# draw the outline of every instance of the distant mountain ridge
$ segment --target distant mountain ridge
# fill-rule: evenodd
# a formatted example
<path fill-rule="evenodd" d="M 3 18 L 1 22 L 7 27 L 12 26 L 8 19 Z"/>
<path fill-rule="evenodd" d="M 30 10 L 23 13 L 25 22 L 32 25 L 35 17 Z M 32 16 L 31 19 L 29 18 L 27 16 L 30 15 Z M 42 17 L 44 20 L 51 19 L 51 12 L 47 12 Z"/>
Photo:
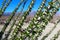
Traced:
<path fill-rule="evenodd" d="M 12 12 L 6 12 L 2 15 L 4 16 L 8 16 L 11 15 Z M 29 15 L 34 16 L 36 13 L 36 11 L 31 11 L 29 14 Z M 60 12 L 58 12 L 54 15 L 59 16 L 60 16 Z M 20 13 L 23 14 L 21 12 L 17 12 L 16 14 Z"/>
<path fill-rule="evenodd" d="M 4 16 L 8 16 L 11 15 L 11 12 L 6 12 L 2 15 Z"/>
<path fill-rule="evenodd" d="M 12 12 L 7 12 L 3 13 L 3 16 L 7 16 L 11 15 Z M 31 11 L 29 15 L 33 15 L 32 16 L 37 12 L 35 11 Z M 18 12 L 16 14 L 20 13 L 22 12 Z"/>

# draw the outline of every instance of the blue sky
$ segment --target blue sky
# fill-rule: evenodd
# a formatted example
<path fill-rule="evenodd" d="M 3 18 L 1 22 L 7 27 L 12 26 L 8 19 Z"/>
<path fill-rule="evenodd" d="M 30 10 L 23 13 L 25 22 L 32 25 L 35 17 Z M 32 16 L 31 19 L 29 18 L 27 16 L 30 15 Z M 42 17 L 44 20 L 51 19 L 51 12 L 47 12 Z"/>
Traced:
<path fill-rule="evenodd" d="M 12 1 L 5 11 L 6 12 L 12 12 L 18 4 L 20 1 L 21 0 L 12 0 Z M 34 5 L 32 9 L 34 11 L 36 11 L 42 2 L 42 0 L 36 0 Z M 32 0 L 28 0 L 27 3 L 26 3 L 23 11 L 26 11 L 31 1 Z M 23 4 L 19 7 L 18 11 L 19 13 L 21 9 L 23 5 Z M 3 1 L 4 0 L 0 0 L 0 9 L 2 5 L 1 5 Z M 50 1 L 52 0 L 47 0 L 46 5 L 47 6 L 49 1 Z"/>

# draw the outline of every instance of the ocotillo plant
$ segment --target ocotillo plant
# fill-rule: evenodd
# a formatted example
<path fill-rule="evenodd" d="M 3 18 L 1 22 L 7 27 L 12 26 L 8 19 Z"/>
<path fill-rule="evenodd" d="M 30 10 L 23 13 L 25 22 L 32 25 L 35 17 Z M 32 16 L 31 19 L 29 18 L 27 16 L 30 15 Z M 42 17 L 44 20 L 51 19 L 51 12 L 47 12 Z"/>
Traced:
<path fill-rule="evenodd" d="M 29 28 L 29 27 L 28 26 L 28 28 Z M 23 33 L 23 35 L 24 35 L 24 34 Z"/>
<path fill-rule="evenodd" d="M 39 34 L 41 36 L 42 32 L 43 32 L 47 24 L 49 23 L 49 21 L 51 20 L 54 14 L 56 13 L 58 10 L 59 9 L 59 5 L 60 3 L 57 0 L 55 2 L 53 0 L 51 0 L 51 2 L 48 3 L 49 6 L 47 6 L 45 4 L 46 3 L 46 0 L 42 0 L 43 1 L 41 5 L 38 9 L 35 16 L 34 17 L 31 21 L 28 27 L 25 29 L 22 28 L 23 25 L 25 20 L 26 20 L 26 17 L 29 15 L 29 12 L 31 12 L 32 9 L 36 0 L 31 0 L 31 2 L 30 5 L 28 7 L 27 11 L 22 16 L 21 18 L 17 24 L 16 28 L 14 30 L 12 34 L 11 39 L 10 40 L 24 40 L 26 39 L 29 38 L 29 40 L 37 40 L 38 37 L 39 37 Z M 12 20 L 12 18 L 15 16 L 15 14 L 20 6 L 20 5 L 24 3 L 23 8 L 21 9 L 21 12 L 23 12 L 23 10 L 25 6 L 25 4 L 28 0 L 22 0 L 18 4 L 14 11 L 12 12 L 12 14 L 8 17 L 8 19 L 6 20 L 6 23 L 4 24 L 4 27 L 2 29 L 0 33 L 0 40 L 2 39 L 2 35 L 3 35 L 6 29 L 9 25 Z M 8 2 L 6 3 L 6 0 L 4 0 L 4 2 L 2 3 L 2 6 L 0 10 L 0 17 L 1 17 L 8 6 L 12 0 L 8 0 Z M 16 20 L 19 17 L 20 14 L 18 14 L 18 16 L 16 17 L 16 19 L 14 19 L 10 29 L 9 29 L 8 33 L 4 40 L 9 40 L 7 39 L 10 34 L 12 30 L 12 27 L 14 27 L 14 24 L 15 24 Z M 45 40 L 46 37 L 48 37 L 50 33 L 49 32 L 48 35 L 43 37 L 41 40 Z M 57 38 L 58 36 L 53 37 L 52 40 L 55 40 L 55 38 Z M 41 18 L 38 20 L 39 17 Z M 5 3 L 7 4 L 5 5 Z M 57 35 L 59 35 L 59 33 Z M 44 9 L 45 9 L 45 12 Z M 19 33 L 20 33 L 20 36 Z M 19 38 L 18 35 L 19 35 Z M 39 21 L 41 21 L 39 22 Z M 25 3 L 24 2 L 25 2 Z"/>
<path fill-rule="evenodd" d="M 7 0 L 4 0 L 2 4 L 1 10 L 2 9 L 3 9 L 5 5 L 6 1 Z"/>
<path fill-rule="evenodd" d="M 22 12 L 27 1 L 28 0 L 26 0 L 23 5 L 23 8 L 21 10 L 21 14 Z M 17 23 L 16 27 L 18 25 Z M 16 34 L 16 36 L 17 36 L 17 35 Z M 14 39 L 14 38 L 13 37 L 13 39 Z"/>
<path fill-rule="evenodd" d="M 10 29 L 9 30 L 8 34 L 7 35 L 4 39 L 5 40 L 6 39 L 7 40 L 7 39 L 9 35 L 12 30 L 13 26 L 14 27 L 16 20 L 16 18 L 17 20 L 20 15 L 20 12 L 13 21 L 13 22 Z M 21 12 L 22 12 L 26 3 L 27 0 L 24 2 L 22 9 L 21 8 Z"/>
<path fill-rule="evenodd" d="M 3 27 L 1 32 L 0 33 L 0 39 L 4 33 L 5 30 L 9 24 L 11 20 L 15 14 L 15 13 L 18 9 L 22 3 L 24 1 L 21 1 L 17 6 L 10 16 L 9 17 L 4 25 L 4 27 Z"/>
<path fill-rule="evenodd" d="M 13 27 L 14 27 L 16 20 L 20 15 L 20 13 L 19 13 L 14 20 L 9 30 L 4 39 L 4 40 L 8 40 L 7 39 L 9 36 L 11 32 Z"/>
<path fill-rule="evenodd" d="M 8 6 L 12 0 L 8 0 L 8 1 L 4 7 L 3 8 L 1 13 L 0 11 L 0 17 L 1 17 Z M 4 0 L 4 2 L 5 2 L 5 1 Z M 3 4 L 4 6 L 4 3 Z"/>
<path fill-rule="evenodd" d="M 46 21 L 48 24 L 48 19 L 51 19 L 49 18 L 53 15 L 50 14 L 47 16 L 52 15 L 47 19 L 46 17 L 47 20 L 45 20 L 45 27 L 46 25 Z M 26 35 L 25 36 L 28 34 L 29 35 L 30 34 L 28 30 L 30 29 L 26 30 Z M 56 10 L 55 10 L 51 13 L 55 13 Z M 25 34 L 24 32 L 23 36 Z M 39 25 L 42 26 L 44 25 Z M 42 19 L 42 18 L 41 17 L 41 19 Z M 43 21 L 44 23 L 44 20 Z M 31 25 L 31 27 L 32 27 L 32 26 Z M 41 31 L 41 30 L 40 29 L 40 31 Z M 28 32 L 28 33 L 27 33 L 27 32 Z"/>
<path fill-rule="evenodd" d="M 44 5 L 45 0 L 44 0 L 41 7 L 38 11 L 36 15 L 38 15 L 38 14 L 41 10 L 41 9 Z M 32 27 L 31 25 L 30 27 Z M 37 17 L 36 16 L 36 18 L 37 18 Z M 33 20 L 34 20 L 34 19 L 33 18 Z M 33 24 L 33 23 L 32 22 L 32 24 Z M 26 33 L 26 35 L 27 35 L 27 34 Z"/>
<path fill-rule="evenodd" d="M 4 4 L 6 0 L 5 0 L 3 4 L 4 8 L 3 6 L 3 9 L 1 9 L 0 16 L 1 17 L 5 10 L 12 0 L 8 0 L 8 1 L 4 7 Z M 3 33 L 1 31 L 0 34 L 0 40 L 1 38 Z"/>
<path fill-rule="evenodd" d="M 43 40 L 47 37 L 48 37 L 48 35 L 52 32 L 49 32 L 49 33 L 45 35 L 42 39 Z M 60 6 L 56 7 L 59 8 L 59 7 Z M 55 27 L 52 29 L 53 30 Z M 55 13 L 54 12 L 54 14 L 55 14 Z M 56 25 L 55 24 L 55 26 L 56 26 Z"/>
<path fill-rule="evenodd" d="M 41 25 L 39 24 L 41 27 L 39 28 L 42 29 L 41 31 L 42 32 L 43 29 L 45 28 L 46 25 L 46 23 L 45 23 L 45 26 L 44 25 L 41 26 Z M 48 22 L 50 19 L 47 21 L 45 20 L 48 23 Z M 50 17 L 52 17 L 50 16 Z M 52 13 L 53 13 L 53 12 Z M 55 12 L 54 13 L 55 13 Z M 47 18 L 46 19 L 47 19 Z M 42 27 L 42 28 L 41 28 Z"/>
<path fill-rule="evenodd" d="M 17 26 L 17 27 L 14 31 L 12 36 L 13 36 L 14 39 L 18 33 L 18 31 L 23 24 L 24 20 L 25 20 L 27 15 L 29 15 L 29 13 L 31 10 L 34 4 L 34 1 L 36 0 L 32 0 L 30 5 L 26 13 L 25 12 L 23 16 L 22 14 L 22 18 L 19 22 L 19 26 Z"/>
<path fill-rule="evenodd" d="M 2 3 L 2 7 L 0 8 L 0 13 L 2 13 L 2 10 L 5 5 L 4 5 L 6 3 L 6 0 L 3 1 L 3 3 Z M 1 15 L 1 14 L 0 15 Z"/>
<path fill-rule="evenodd" d="M 48 17 L 49 17 L 49 15 L 51 15 L 50 18 L 47 18 L 45 17 L 46 19 L 48 19 L 48 21 L 47 20 L 45 20 L 48 24 L 49 20 L 51 20 L 52 15 L 54 15 L 55 14 L 55 12 L 53 12 L 49 14 Z M 42 26 L 42 31 L 46 27 Z M 43 19 L 41 18 L 41 19 Z M 59 7 L 59 6 L 58 6 Z M 54 10 L 54 9 L 53 10 Z M 44 22 L 44 21 L 43 21 Z M 46 24 L 46 23 L 45 24 Z M 40 25 L 40 24 L 39 24 Z M 45 25 L 46 26 L 46 25 Z"/>

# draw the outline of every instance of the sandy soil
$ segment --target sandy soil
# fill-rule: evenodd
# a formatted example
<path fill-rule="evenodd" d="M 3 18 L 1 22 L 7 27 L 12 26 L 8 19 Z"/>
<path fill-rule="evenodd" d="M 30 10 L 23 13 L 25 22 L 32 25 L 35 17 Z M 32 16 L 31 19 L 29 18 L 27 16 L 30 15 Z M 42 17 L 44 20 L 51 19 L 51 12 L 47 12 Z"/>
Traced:
<path fill-rule="evenodd" d="M 45 40 L 50 40 L 57 33 L 58 30 L 60 30 L 60 22 L 56 25 L 55 29 L 54 26 L 55 24 L 52 23 L 48 23 L 48 25 L 46 26 L 45 30 L 42 32 L 42 35 L 38 37 L 38 40 L 41 40 L 43 36 L 44 37 L 46 34 L 48 34 L 49 32 L 51 32 L 49 35 Z M 29 25 L 29 23 L 24 23 L 24 25 L 21 27 L 25 29 Z M 10 27 L 10 24 L 9 27 L 6 29 L 5 33 L 7 33 Z M 3 26 L 3 25 L 0 25 L 0 32 Z M 57 38 L 57 40 L 60 40 L 60 34 L 59 37 Z M 4 38 L 4 36 L 3 37 Z M 14 29 L 14 28 L 13 28 Z M 53 28 L 54 28 L 54 29 Z M 52 30 L 53 29 L 53 30 Z"/>

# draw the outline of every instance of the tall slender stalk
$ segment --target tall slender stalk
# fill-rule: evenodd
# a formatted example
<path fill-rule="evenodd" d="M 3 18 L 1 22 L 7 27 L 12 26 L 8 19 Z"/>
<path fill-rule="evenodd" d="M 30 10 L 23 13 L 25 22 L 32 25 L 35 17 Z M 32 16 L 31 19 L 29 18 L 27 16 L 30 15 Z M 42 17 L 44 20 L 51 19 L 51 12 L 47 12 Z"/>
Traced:
<path fill-rule="evenodd" d="M 16 18 L 17 20 L 20 15 L 20 12 L 13 21 L 13 22 L 10 29 L 9 30 L 8 34 L 7 35 L 4 39 L 8 40 L 7 39 L 10 33 L 11 32 L 13 27 L 14 27 L 16 20 Z M 21 13 L 23 11 L 25 4 L 27 0 L 24 2 L 23 8 L 22 6 Z"/>
<path fill-rule="evenodd" d="M 7 0 L 4 0 L 2 3 L 2 7 L 0 9 L 0 13 L 2 13 L 2 10 L 5 5 L 6 1 Z"/>
<path fill-rule="evenodd" d="M 52 16 L 50 16 L 50 19 L 47 21 L 46 20 L 47 24 L 49 22 L 49 20 L 51 20 L 52 17 L 58 10 L 54 9 L 57 11 L 53 12 L 52 11 Z M 44 30 L 46 25 L 47 25 L 45 22 L 45 26 L 42 26 L 41 30 L 42 28 L 41 33 L 43 30 L 43 28 Z M 46 37 L 41 39 L 42 40 L 43 40 L 48 36 L 44 36 Z M 54 13 L 54 14 L 53 15 L 53 13 Z M 46 17 L 46 19 L 47 19 L 47 18 Z M 40 33 L 40 35 L 41 35 L 41 34 Z"/>
<path fill-rule="evenodd" d="M 29 38 L 29 40 L 37 40 L 37 37 L 39 37 L 39 34 L 41 36 L 42 31 L 43 31 L 48 23 L 52 19 L 53 15 L 58 11 L 59 8 L 59 5 L 60 3 L 57 0 L 54 3 L 53 0 L 49 3 L 49 7 L 47 8 L 47 7 L 45 7 L 45 2 L 46 2 L 46 0 L 43 0 L 43 2 L 42 3 L 41 6 L 38 8 L 36 15 L 34 16 L 34 18 L 31 20 L 31 22 L 30 22 L 29 26 L 25 30 L 22 29 L 22 25 L 23 25 L 24 21 L 29 14 L 29 12 L 31 12 L 31 9 L 33 8 L 35 0 L 31 0 L 31 2 L 27 10 L 22 16 L 21 20 L 19 20 L 19 22 L 17 23 L 18 26 L 16 26 L 16 28 L 14 30 L 11 36 L 11 39 L 10 40 L 25 40 L 26 38 Z M 27 0 L 21 0 L 21 2 L 19 2 L 19 3 L 15 9 L 10 16 L 8 17 L 8 20 L 6 20 L 6 23 L 4 24 L 4 27 L 2 29 L 0 33 L 0 40 L 1 40 L 2 36 L 3 35 L 6 29 L 20 6 L 24 2 L 23 8 L 21 9 L 21 13 L 23 11 L 26 2 L 27 2 Z M 2 16 L 5 10 L 5 11 L 9 4 L 10 4 L 10 2 L 13 0 L 10 0 L 6 3 L 6 0 L 4 0 L 3 4 L 2 4 L 2 8 L 0 9 L 0 18 Z M 12 30 L 12 28 L 14 27 L 14 24 L 15 24 L 16 20 L 19 17 L 20 14 L 17 15 L 16 19 L 14 19 L 13 23 L 12 23 L 11 28 L 9 29 L 7 36 L 4 38 L 4 40 L 9 40 L 7 39 L 10 34 Z M 44 40 L 50 33 L 49 33 L 43 37 L 41 40 Z M 54 39 L 55 40 L 55 38 L 57 38 L 58 36 L 55 36 L 52 39 Z M 43 9 L 46 9 L 45 11 L 42 11 Z M 38 19 L 40 17 L 39 21 L 37 21 Z M 18 37 L 18 34 L 20 33 L 19 37 Z M 4 5 L 6 3 L 6 5 Z M 59 33 L 57 35 L 59 35 Z M 51 10 L 53 10 L 51 11 Z M 39 22 L 39 21 L 41 21 Z M 55 25 L 55 26 L 57 26 Z M 21 31 L 19 32 L 19 31 Z M 58 3 L 58 4 L 57 4 Z"/>
<path fill-rule="evenodd" d="M 1 17 L 8 6 L 11 2 L 13 0 L 8 0 L 8 1 L 4 7 L 3 8 L 1 14 L 0 12 L 0 17 Z"/>
<path fill-rule="evenodd" d="M 36 31 L 35 32 L 32 28 L 32 25 L 27 29 L 23 32 L 25 33 L 22 32 L 22 40 L 25 35 L 25 37 L 28 36 L 32 36 L 33 34 L 33 37 L 36 33 L 37 35 L 35 36 L 38 36 L 38 34 L 42 32 L 42 29 L 44 29 L 44 28 L 52 17 L 55 13 L 55 12 L 59 10 L 56 10 L 60 7 L 58 7 L 53 9 L 54 10 L 52 13 L 48 14 L 48 17 L 47 15 L 48 18 L 44 18 L 42 14 L 41 18 L 42 16 L 41 20 L 42 18 L 42 23 L 39 24 L 39 23 L 36 24 L 39 29 L 40 26 L 40 29 Z M 29 35 L 30 33 L 31 35 Z M 44 20 L 43 21 L 43 19 L 44 19 Z M 34 20 L 33 19 L 33 21 L 34 21 Z M 42 24 L 42 25 L 41 26 L 41 24 Z M 38 25 L 39 25 L 39 26 L 38 27 Z M 42 27 L 43 28 L 41 28 L 41 27 Z M 31 33 L 31 31 L 32 31 L 32 32 Z M 21 39 L 21 38 L 20 37 L 20 39 Z"/>
<path fill-rule="evenodd" d="M 49 33 L 44 36 L 41 40 L 44 40 L 47 36 L 48 38 L 48 36 L 52 31 L 49 32 Z M 55 24 L 55 27 L 52 29 L 53 31 L 56 26 Z M 58 5 L 56 9 L 60 7 Z M 52 16 L 56 13 L 55 11 L 54 14 Z M 57 1 L 56 0 L 56 2 L 57 2 Z M 54 5 L 54 7 L 55 7 L 55 6 Z M 53 11 L 54 11 L 54 10 L 53 9 Z M 58 11 L 58 10 L 57 9 L 57 11 Z"/>
<path fill-rule="evenodd" d="M 19 13 L 14 20 L 12 24 L 10 30 L 9 28 L 8 35 L 7 33 L 4 39 L 5 40 L 7 40 L 8 36 L 9 36 L 11 31 L 12 31 L 12 27 L 13 28 L 17 18 L 20 16 L 20 13 Z"/>
<path fill-rule="evenodd" d="M 41 9 L 40 7 L 40 10 L 38 10 L 37 14 L 38 16 L 38 12 L 42 10 Z M 19 34 L 24 35 L 24 33 L 22 32 Z M 45 4 L 44 3 L 44 1 L 42 5 L 41 7 Z M 20 37 L 17 39 L 21 39 L 21 35 Z M 25 37 L 27 35 L 26 33 Z M 22 37 L 22 39 L 23 39 L 23 38 Z"/>
<path fill-rule="evenodd" d="M 41 6 L 38 10 L 37 14 L 36 14 L 32 21 L 36 18 L 35 17 L 38 18 L 36 17 L 40 14 L 39 13 L 43 7 L 46 0 L 44 0 Z M 29 32 L 28 34 L 27 32 L 25 36 L 28 36 Z M 25 33 L 21 32 L 22 35 L 25 35 L 23 34 Z M 29 24 L 29 27 L 32 27 L 33 25 L 30 26 Z M 28 32 L 28 28 L 27 30 L 24 31 Z M 20 40 L 21 38 L 22 37 L 19 38 Z M 32 24 L 33 24 L 33 23 L 32 22 Z M 24 38 L 22 38 L 22 39 L 23 39 Z"/>
<path fill-rule="evenodd" d="M 5 30 L 9 24 L 11 20 L 15 14 L 15 13 L 18 9 L 22 3 L 24 1 L 19 2 L 19 3 L 15 9 L 9 17 L 4 25 L 4 26 L 1 31 L 0 34 L 0 40 L 2 36 L 3 35 Z M 8 4 L 10 2 L 9 0 Z M 6 6 L 5 7 L 6 9 Z"/>
<path fill-rule="evenodd" d="M 53 10 L 52 13 L 49 14 L 48 17 L 49 17 L 49 15 L 51 15 L 50 18 L 46 18 L 46 16 L 44 17 L 46 20 L 45 21 L 46 23 L 45 23 L 45 26 L 43 24 L 42 25 L 38 23 L 36 25 L 39 25 L 41 26 L 40 29 L 42 29 L 42 30 L 45 29 L 45 27 L 51 18 L 52 18 L 52 17 L 56 12 L 53 11 L 57 11 L 57 8 L 59 8 L 59 6 L 58 7 L 56 7 L 56 10 L 54 5 L 54 9 L 52 7 Z M 39 26 L 35 26 L 39 28 Z M 44 23 L 44 20 L 43 20 Z M 43 16 L 43 15 L 42 15 Z M 42 19 L 42 18 L 41 18 Z M 42 28 L 41 27 L 42 27 Z"/>
<path fill-rule="evenodd" d="M 12 39 L 15 38 L 18 33 L 19 30 L 23 24 L 25 19 L 26 19 L 27 15 L 29 15 L 29 13 L 31 10 L 34 4 L 34 1 L 36 0 L 32 0 L 29 7 L 28 8 L 28 9 L 26 13 L 23 14 L 25 15 L 22 15 L 22 19 L 20 20 L 18 24 L 20 25 L 16 27 L 12 35 Z"/>
<path fill-rule="evenodd" d="M 6 1 L 7 0 L 4 0 L 2 4 L 1 10 L 2 9 L 3 9 L 5 5 Z"/>

